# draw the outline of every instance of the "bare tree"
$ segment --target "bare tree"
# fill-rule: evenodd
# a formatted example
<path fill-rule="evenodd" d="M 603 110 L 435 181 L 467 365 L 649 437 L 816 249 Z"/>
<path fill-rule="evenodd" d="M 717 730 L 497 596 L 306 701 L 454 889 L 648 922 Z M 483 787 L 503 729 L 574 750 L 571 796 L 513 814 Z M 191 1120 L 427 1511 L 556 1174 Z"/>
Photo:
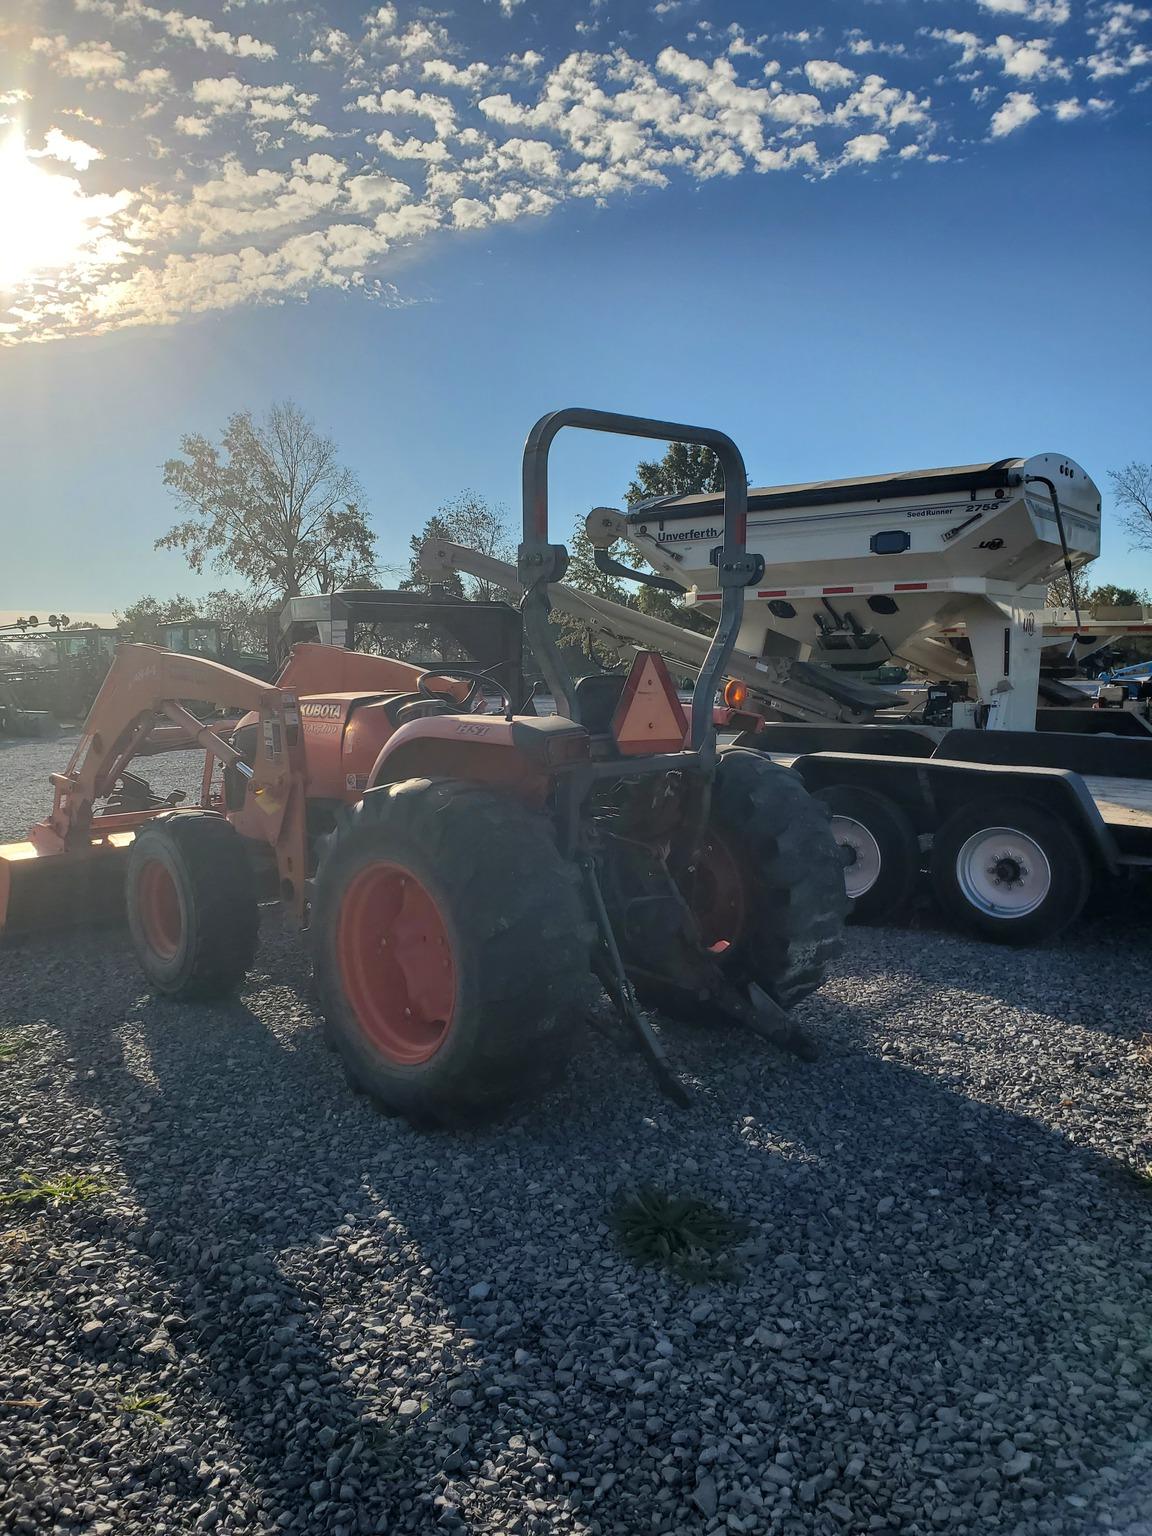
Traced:
<path fill-rule="evenodd" d="M 1134 548 L 1152 549 L 1152 464 L 1133 461 L 1118 471 L 1109 471 L 1114 496 L 1118 505 L 1122 510 L 1122 523 L 1134 541 Z"/>
<path fill-rule="evenodd" d="M 312 590 L 327 592 L 371 577 L 375 568 L 375 538 L 362 507 L 363 491 L 354 473 L 339 462 L 335 442 L 322 435 L 299 407 L 290 401 L 274 405 L 259 424 L 248 411 L 234 414 L 227 422 L 219 447 L 199 433 L 181 439 L 181 456 L 165 462 L 164 479 L 185 518 L 155 543 L 157 548 L 180 549 L 194 571 L 200 572 L 206 563 L 236 572 L 248 583 L 255 603 L 271 603 Z"/>

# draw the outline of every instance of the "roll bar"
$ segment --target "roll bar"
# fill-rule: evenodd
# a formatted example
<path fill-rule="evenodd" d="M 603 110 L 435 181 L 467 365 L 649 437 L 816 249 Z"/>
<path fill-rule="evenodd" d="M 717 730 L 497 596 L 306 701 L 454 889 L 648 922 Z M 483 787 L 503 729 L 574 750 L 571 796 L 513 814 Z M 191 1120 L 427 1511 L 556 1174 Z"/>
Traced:
<path fill-rule="evenodd" d="M 549 543 L 548 455 L 554 438 L 565 427 L 667 441 L 676 441 L 708 447 L 718 456 L 724 478 L 723 543 L 713 552 L 722 598 L 718 627 L 697 678 L 692 700 L 690 746 L 699 753 L 713 736 L 713 698 L 723 676 L 741 624 L 745 588 L 759 581 L 765 568 L 762 555 L 749 555 L 746 547 L 747 475 L 742 455 L 732 439 L 718 430 L 580 407 L 569 407 L 542 416 L 529 433 L 523 453 L 523 541 L 519 547 L 518 572 L 524 594 L 522 605 L 526 634 L 539 666 L 555 698 L 557 712 L 580 723 L 574 683 L 560 655 L 549 626 L 548 585 L 562 580 L 569 564 L 566 545 Z"/>

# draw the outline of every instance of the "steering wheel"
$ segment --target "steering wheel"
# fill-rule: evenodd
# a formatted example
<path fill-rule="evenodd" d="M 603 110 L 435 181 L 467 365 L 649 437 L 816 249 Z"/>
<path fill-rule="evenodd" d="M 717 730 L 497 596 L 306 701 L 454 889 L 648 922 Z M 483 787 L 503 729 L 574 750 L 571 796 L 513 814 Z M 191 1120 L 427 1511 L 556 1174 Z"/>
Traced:
<path fill-rule="evenodd" d="M 422 697 L 433 700 L 449 701 L 462 713 L 470 713 L 485 684 L 499 692 L 505 708 L 510 710 L 512 706 L 511 695 L 503 685 L 484 672 L 458 668 L 454 666 L 447 666 L 441 671 L 428 670 L 421 674 L 417 682 L 417 689 Z M 429 678 L 448 679 L 458 679 L 471 682 L 471 686 L 462 701 L 446 690 L 432 688 L 428 682 Z"/>

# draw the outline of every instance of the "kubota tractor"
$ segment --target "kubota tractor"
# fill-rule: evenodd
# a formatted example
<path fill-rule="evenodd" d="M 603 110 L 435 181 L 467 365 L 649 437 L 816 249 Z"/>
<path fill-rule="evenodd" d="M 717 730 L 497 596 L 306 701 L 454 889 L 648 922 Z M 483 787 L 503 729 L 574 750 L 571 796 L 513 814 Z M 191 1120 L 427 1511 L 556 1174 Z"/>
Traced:
<path fill-rule="evenodd" d="M 804 1047 L 785 1011 L 819 985 L 840 944 L 845 885 L 826 810 L 790 771 L 751 751 L 717 752 L 712 703 L 741 619 L 745 586 L 758 581 L 764 561 L 745 550 L 746 473 L 735 443 L 718 431 L 573 408 L 542 417 L 523 452 L 524 528 L 519 554 L 525 634 L 557 704 L 555 717 L 520 716 L 492 674 L 450 664 L 437 673 L 389 658 L 300 644 L 273 685 L 200 658 L 133 644 L 120 647 L 66 771 L 53 776 L 55 806 L 24 842 L 0 848 L 0 926 L 26 930 L 102 909 L 106 882 L 123 885 L 132 940 L 153 989 L 173 996 L 210 999 L 239 987 L 254 956 L 260 901 L 279 898 L 309 936 L 325 1022 L 352 1084 L 388 1110 L 422 1123 L 458 1123 L 500 1110 L 558 1075 L 600 982 L 671 1096 L 684 1097 L 641 1003 L 701 1022 L 732 1016 L 780 1045 Z M 686 717 L 660 657 L 641 652 L 628 676 L 569 677 L 548 625 L 548 585 L 564 577 L 568 552 L 548 539 L 548 452 L 564 426 L 707 445 L 717 453 L 725 475 L 724 538 L 715 555 L 723 597 L 719 625 Z M 196 745 L 206 749 L 199 807 L 157 797 L 127 766 L 139 756 Z M 201 722 L 185 706 L 198 701 L 242 714 L 227 728 Z M 477 712 L 480 697 L 492 688 L 504 698 L 501 714 Z"/>

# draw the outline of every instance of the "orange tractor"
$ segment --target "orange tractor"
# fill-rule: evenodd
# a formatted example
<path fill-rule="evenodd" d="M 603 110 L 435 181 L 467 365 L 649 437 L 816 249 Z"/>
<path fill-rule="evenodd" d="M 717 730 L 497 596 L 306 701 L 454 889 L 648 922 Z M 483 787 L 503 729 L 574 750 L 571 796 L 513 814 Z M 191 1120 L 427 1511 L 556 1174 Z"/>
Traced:
<path fill-rule="evenodd" d="M 297 645 L 274 684 L 200 658 L 133 644 L 120 647 L 66 771 L 53 775 L 54 809 L 22 842 L 0 847 L 0 927 L 25 931 L 102 909 L 109 886 L 123 889 L 132 941 L 152 988 L 175 997 L 212 999 L 238 988 L 254 958 L 260 902 L 279 899 L 309 937 L 323 1016 L 352 1084 L 387 1110 L 421 1123 L 458 1124 L 499 1110 L 557 1076 L 600 983 L 671 1097 L 686 1097 L 641 1003 L 703 1022 L 732 1017 L 780 1045 L 805 1049 L 786 1011 L 819 984 L 839 947 L 845 900 L 840 860 L 824 808 L 790 771 L 746 750 L 717 751 L 712 702 L 740 623 L 745 587 L 758 581 L 764 562 L 745 550 L 746 474 L 737 446 L 721 432 L 574 408 L 541 418 L 524 451 L 524 532 L 519 554 L 524 632 L 557 705 L 554 717 L 519 714 L 505 684 L 454 662 L 438 670 L 319 645 Z M 724 537 L 715 554 L 723 597 L 720 621 L 687 717 L 659 656 L 642 652 L 628 676 L 569 677 L 548 624 L 548 586 L 565 575 L 567 549 L 548 540 L 548 452 L 564 426 L 703 444 L 717 452 L 725 474 Z M 198 808 L 159 798 L 128 765 L 141 756 L 195 746 L 206 751 Z M 228 726 L 205 723 L 186 707 L 198 702 L 241 715 Z M 480 712 L 495 694 L 500 712 Z"/>

